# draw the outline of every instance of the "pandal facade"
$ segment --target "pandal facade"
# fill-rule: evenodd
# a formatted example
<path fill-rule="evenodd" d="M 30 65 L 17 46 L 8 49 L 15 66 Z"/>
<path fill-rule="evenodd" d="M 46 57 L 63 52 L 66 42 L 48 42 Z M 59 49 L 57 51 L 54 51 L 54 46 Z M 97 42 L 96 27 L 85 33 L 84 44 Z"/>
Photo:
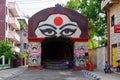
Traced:
<path fill-rule="evenodd" d="M 28 69 L 32 70 L 37 69 L 49 68 L 56 69 L 74 69 L 76 70 L 85 69 L 86 64 L 86 60 L 88 56 L 88 22 L 87 18 L 83 16 L 79 13 L 78 12 L 71 9 L 65 8 L 58 4 L 54 6 L 56 7 L 51 7 L 40 11 L 32 16 L 29 20 L 28 27 L 28 42 L 29 40 L 28 51 L 29 55 L 28 62 Z"/>

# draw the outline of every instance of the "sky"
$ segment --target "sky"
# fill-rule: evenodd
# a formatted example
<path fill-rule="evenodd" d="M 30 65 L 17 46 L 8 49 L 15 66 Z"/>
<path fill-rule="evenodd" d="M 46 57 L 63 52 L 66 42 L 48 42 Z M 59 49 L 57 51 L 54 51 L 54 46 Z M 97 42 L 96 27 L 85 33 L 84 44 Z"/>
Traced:
<path fill-rule="evenodd" d="M 65 4 L 68 3 L 66 2 L 70 0 L 9 0 L 10 1 L 15 1 L 20 9 L 21 14 L 23 15 L 27 15 L 31 17 L 32 15 L 38 12 L 43 9 L 50 7 L 54 7 L 55 5 L 55 4 L 59 3 L 60 4 Z"/>

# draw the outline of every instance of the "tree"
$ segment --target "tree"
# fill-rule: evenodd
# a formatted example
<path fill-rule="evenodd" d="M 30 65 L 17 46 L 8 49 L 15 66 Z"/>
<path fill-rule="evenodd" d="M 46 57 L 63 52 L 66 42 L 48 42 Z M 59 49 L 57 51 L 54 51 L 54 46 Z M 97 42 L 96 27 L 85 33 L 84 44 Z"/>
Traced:
<path fill-rule="evenodd" d="M 0 40 L 0 56 L 4 55 L 6 59 L 7 58 L 10 58 L 12 55 L 11 47 L 12 49 L 12 47 L 8 40 L 4 39 L 5 40 Z"/>
<path fill-rule="evenodd" d="M 87 17 L 89 22 L 88 21 L 89 31 L 89 37 L 88 46 L 91 50 L 91 48 L 95 48 L 101 46 L 105 46 L 107 41 L 106 31 L 107 32 L 106 20 L 105 16 L 102 15 L 105 15 L 104 12 L 101 11 L 101 0 L 71 0 L 69 1 L 68 1 L 66 5 L 62 5 L 64 6 L 68 8 L 69 8 L 79 11 L 82 15 Z M 94 39 L 96 35 L 98 38 L 98 43 L 95 42 Z"/>
<path fill-rule="evenodd" d="M 27 26 L 25 19 L 18 19 L 20 26 L 21 31 L 23 29 Z"/>
<path fill-rule="evenodd" d="M 21 52 L 23 53 L 19 53 L 19 57 L 22 58 L 27 58 L 28 57 L 28 53 L 26 52 Z"/>

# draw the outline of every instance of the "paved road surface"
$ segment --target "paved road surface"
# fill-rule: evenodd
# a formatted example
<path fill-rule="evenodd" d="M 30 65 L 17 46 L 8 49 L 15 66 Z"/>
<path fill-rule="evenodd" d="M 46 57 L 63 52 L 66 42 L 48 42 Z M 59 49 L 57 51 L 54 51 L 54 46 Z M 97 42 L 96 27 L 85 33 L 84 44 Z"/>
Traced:
<path fill-rule="evenodd" d="M 92 79 L 87 79 L 89 78 L 85 76 L 87 75 L 85 75 L 81 72 L 80 71 L 66 70 L 55 70 L 43 69 L 45 70 L 37 71 L 29 71 L 29 70 L 23 73 L 12 78 L 8 78 L 7 80 L 94 80 Z"/>

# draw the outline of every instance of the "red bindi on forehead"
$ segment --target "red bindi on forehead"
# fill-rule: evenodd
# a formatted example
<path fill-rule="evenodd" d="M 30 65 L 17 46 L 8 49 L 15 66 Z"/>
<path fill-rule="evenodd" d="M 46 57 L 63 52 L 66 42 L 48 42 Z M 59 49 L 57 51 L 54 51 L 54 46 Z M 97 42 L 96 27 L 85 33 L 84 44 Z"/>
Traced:
<path fill-rule="evenodd" d="M 63 21 L 64 20 L 60 17 L 58 16 L 54 18 L 54 23 L 57 27 L 58 26 L 62 25 Z"/>

